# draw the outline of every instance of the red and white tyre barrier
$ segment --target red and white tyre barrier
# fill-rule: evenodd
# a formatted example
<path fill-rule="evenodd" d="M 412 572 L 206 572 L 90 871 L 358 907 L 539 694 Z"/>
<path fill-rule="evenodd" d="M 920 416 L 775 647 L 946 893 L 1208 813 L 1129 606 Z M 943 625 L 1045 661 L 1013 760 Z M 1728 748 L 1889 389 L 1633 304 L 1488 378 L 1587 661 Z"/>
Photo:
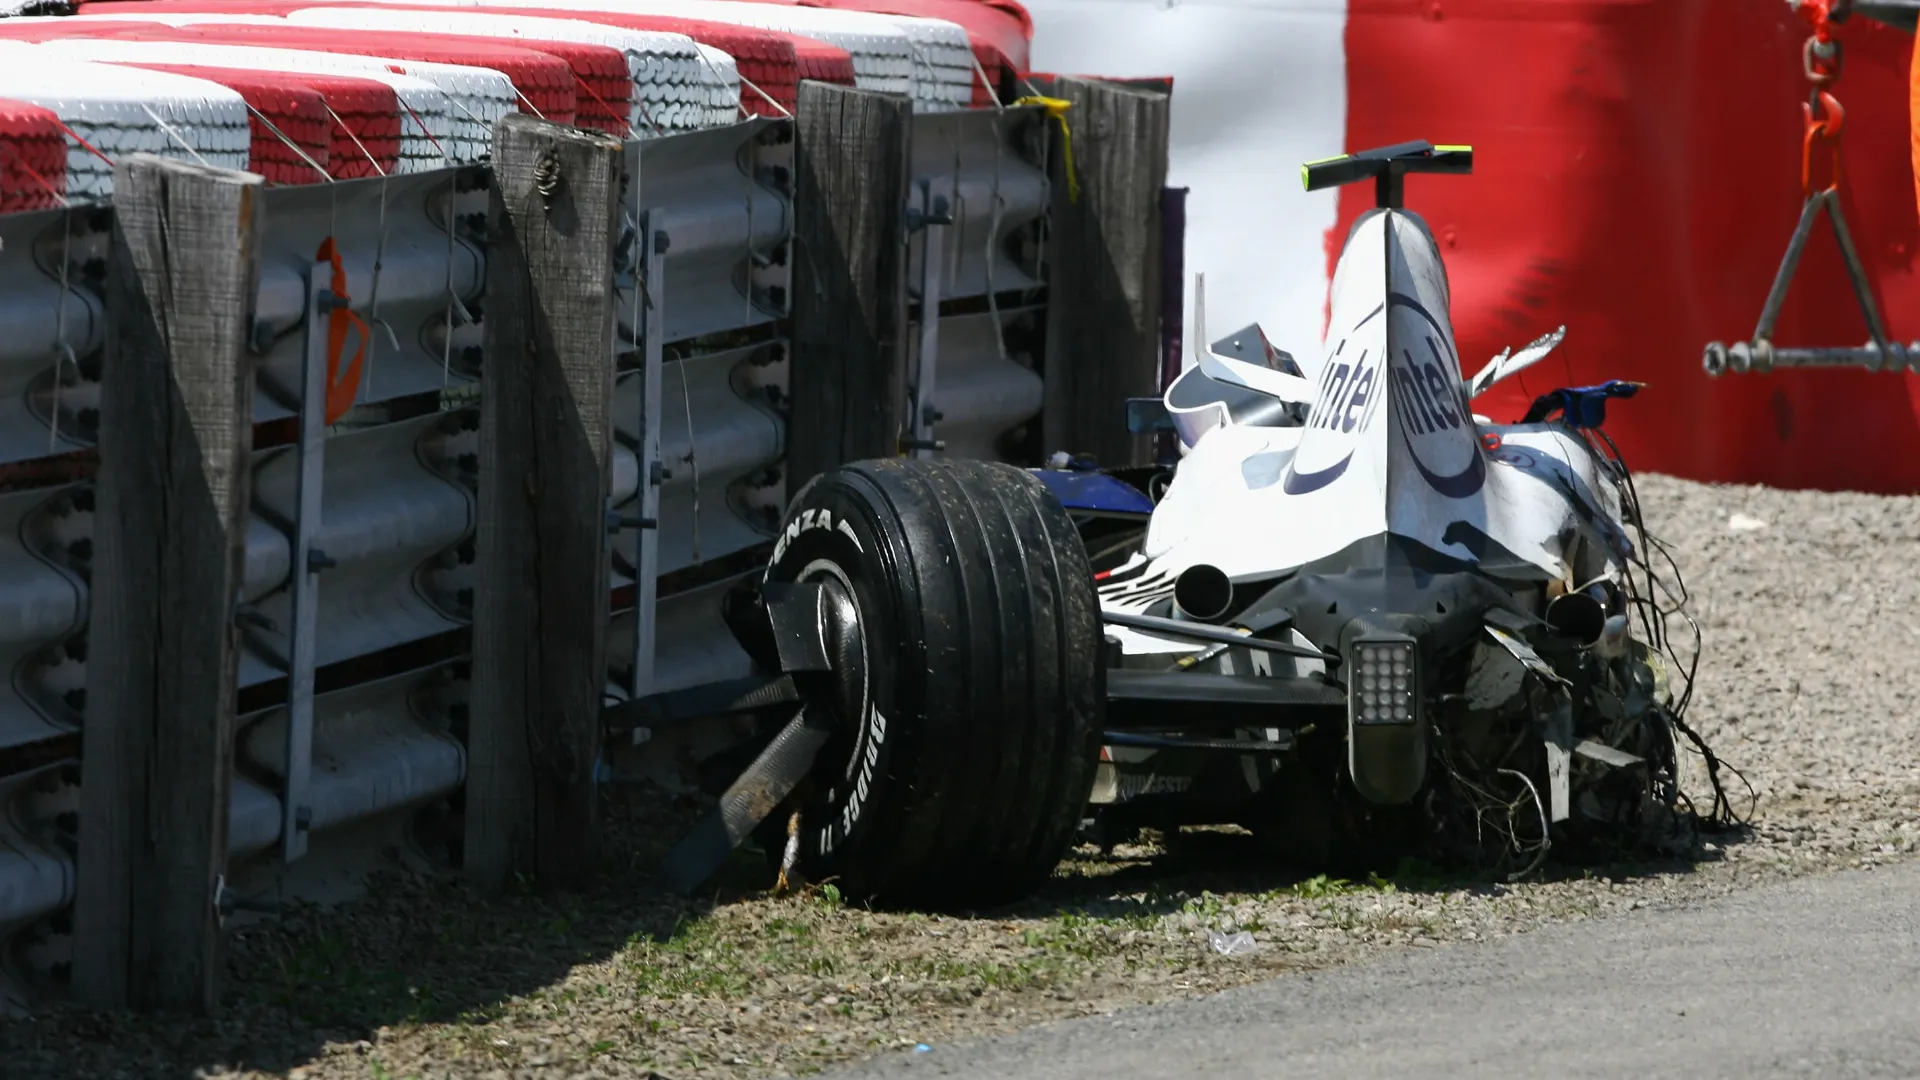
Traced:
<path fill-rule="evenodd" d="M 39 46 L 0 41 L 0 97 L 43 107 L 58 118 L 68 135 L 66 196 L 77 199 L 98 199 L 112 195 L 113 162 L 130 153 L 142 152 L 242 171 L 249 165 L 250 117 L 241 95 L 210 81 L 155 71 L 136 71 L 109 65 L 74 62 L 80 58 L 42 54 Z"/>

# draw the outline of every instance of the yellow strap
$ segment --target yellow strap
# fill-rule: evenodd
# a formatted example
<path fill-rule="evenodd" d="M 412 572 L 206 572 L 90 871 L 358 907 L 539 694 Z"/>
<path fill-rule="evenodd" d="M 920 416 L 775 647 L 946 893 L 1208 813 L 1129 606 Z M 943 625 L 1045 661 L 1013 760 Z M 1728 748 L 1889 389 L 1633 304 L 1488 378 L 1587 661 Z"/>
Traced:
<path fill-rule="evenodd" d="M 1066 112 L 1073 106 L 1069 100 L 1039 96 L 1026 96 L 1015 101 L 1013 106 L 1041 106 L 1050 117 L 1058 121 L 1063 137 L 1063 160 L 1066 172 L 1070 201 L 1078 202 L 1079 186 L 1071 146 L 1071 131 L 1066 118 Z"/>

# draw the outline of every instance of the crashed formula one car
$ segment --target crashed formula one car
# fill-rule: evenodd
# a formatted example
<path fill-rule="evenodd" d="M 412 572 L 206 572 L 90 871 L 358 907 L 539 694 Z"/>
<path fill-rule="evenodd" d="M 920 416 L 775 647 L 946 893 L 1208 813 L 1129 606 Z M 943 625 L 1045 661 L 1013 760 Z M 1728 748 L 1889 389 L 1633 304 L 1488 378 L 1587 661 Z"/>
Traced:
<path fill-rule="evenodd" d="M 1035 471 L 970 461 L 875 460 L 838 467 L 797 491 L 765 574 L 731 598 L 727 620 L 762 676 L 638 702 L 636 723 L 723 712 L 763 714 L 771 735 L 710 816 L 667 857 L 665 878 L 682 889 L 700 883 L 750 834 L 813 880 L 836 879 L 844 893 L 897 904 L 968 905 L 1014 898 L 1038 885 L 1088 828 L 1105 844 L 1142 825 L 1242 823 L 1297 860 L 1329 862 L 1362 853 L 1458 856 L 1510 872 L 1530 870 L 1553 843 L 1603 836 L 1658 840 L 1676 818 L 1685 669 L 1666 661 L 1665 615 L 1629 475 L 1599 428 L 1608 399 L 1632 396 L 1634 383 L 1567 389 L 1542 397 L 1521 424 L 1494 424 L 1472 412 L 1472 398 L 1553 350 L 1558 331 L 1463 378 L 1449 322 L 1449 283 L 1433 234 L 1401 201 L 1406 173 L 1469 173 L 1471 149 L 1412 143 L 1306 165 L 1307 189 L 1372 180 L 1378 203 L 1353 225 L 1333 278 L 1329 343 L 1316 365 L 1271 348 L 1256 327 L 1205 347 L 1203 288 L 1196 286 L 1196 362 L 1158 398 L 1131 403 L 1130 427 L 1175 434 L 1180 452 L 1169 467 L 1105 472 L 1071 463 Z"/>

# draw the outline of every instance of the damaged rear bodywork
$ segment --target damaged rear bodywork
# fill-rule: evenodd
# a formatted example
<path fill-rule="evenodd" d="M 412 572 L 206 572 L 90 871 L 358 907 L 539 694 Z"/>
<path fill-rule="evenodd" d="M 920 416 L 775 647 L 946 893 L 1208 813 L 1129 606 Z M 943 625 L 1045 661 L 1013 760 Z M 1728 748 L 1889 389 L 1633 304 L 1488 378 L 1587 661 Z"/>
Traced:
<path fill-rule="evenodd" d="M 1354 224 L 1334 276 L 1329 341 L 1317 363 L 1303 365 L 1275 350 L 1204 346 L 1204 282 L 1196 285 L 1196 362 L 1164 395 L 1161 427 L 1178 435 L 1180 456 L 1134 547 L 1102 570 L 1100 593 L 1112 655 L 1110 729 L 1155 732 L 1157 745 L 1132 737 L 1108 744 L 1095 796 L 1107 843 L 1136 827 L 1237 819 L 1288 847 L 1326 855 L 1385 846 L 1531 870 L 1555 841 L 1675 843 L 1684 827 L 1679 777 L 1687 678 L 1667 640 L 1678 571 L 1657 573 L 1628 470 L 1602 428 L 1607 403 L 1639 390 L 1626 382 L 1560 389 L 1539 399 L 1521 423 L 1497 424 L 1474 413 L 1471 399 L 1549 354 L 1565 336 L 1563 327 L 1464 376 L 1451 332 L 1447 275 L 1431 231 L 1399 202 L 1396 171 L 1457 171 L 1465 151 L 1412 144 L 1331 162 L 1332 182 L 1374 179 L 1382 202 Z M 1271 759 L 1219 753 L 1233 739 L 1286 751 Z M 1181 746 L 1173 731 L 1205 722 L 1207 745 Z M 1288 643 L 1297 654 L 1233 643 L 1231 634 Z M 1208 644 L 1194 640 L 1195 625 L 1230 635 Z M 1712 756 L 1716 812 L 1726 807 Z M 1265 343 L 1254 327 L 1231 340 Z"/>

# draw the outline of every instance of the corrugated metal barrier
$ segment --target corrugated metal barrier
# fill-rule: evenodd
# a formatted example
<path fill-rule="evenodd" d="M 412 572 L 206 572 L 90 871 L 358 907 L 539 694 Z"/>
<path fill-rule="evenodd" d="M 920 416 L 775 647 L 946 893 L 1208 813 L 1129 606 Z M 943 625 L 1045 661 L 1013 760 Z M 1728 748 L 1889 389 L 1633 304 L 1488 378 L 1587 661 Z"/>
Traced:
<path fill-rule="evenodd" d="M 464 779 L 465 631 L 472 617 L 487 216 L 484 169 L 472 167 L 266 191 L 267 242 L 256 306 L 253 489 L 238 618 L 243 649 L 229 845 L 237 891 L 270 887 L 288 868 L 281 849 L 288 732 L 311 731 L 310 765 L 301 792 L 314 852 L 335 859 L 378 850 L 365 837 L 409 843 L 408 820 L 458 789 Z M 112 209 L 100 206 L 0 216 L 0 659 L 9 677 L 0 686 L 0 1008 L 25 1006 L 34 985 L 60 978 L 70 955 L 78 813 L 78 737 L 85 723 L 95 433 L 104 337 L 103 283 Z M 674 689 L 744 673 L 747 663 L 719 620 L 719 596 L 749 565 L 735 558 L 772 538 L 783 506 L 793 146 L 790 121 L 760 120 L 627 144 L 629 173 L 639 177 L 638 213 L 672 238 L 664 259 L 665 323 L 660 436 L 664 473 L 657 571 L 668 583 L 655 611 L 655 688 Z M 1041 409 L 1041 381 L 1025 339 L 1038 340 L 1041 232 L 1048 194 L 1043 148 L 1018 144 L 1035 129 L 983 111 L 915 116 L 915 191 L 944 196 L 954 212 L 935 270 L 939 435 L 955 455 L 994 457 Z M 353 308 L 372 329 L 355 407 L 325 432 L 318 515 L 301 514 L 298 428 L 310 331 L 310 268 L 331 237 Z M 632 274 L 621 285 L 616 389 L 615 510 L 635 515 L 641 407 Z M 290 722 L 289 689 L 301 664 L 294 567 L 303 544 L 329 563 L 312 621 L 310 721 Z M 637 614 L 629 602 L 609 626 L 609 694 L 624 694 Z M 634 529 L 613 543 L 615 597 L 635 581 Z M 915 239 L 908 277 L 923 287 L 922 241 Z"/>

